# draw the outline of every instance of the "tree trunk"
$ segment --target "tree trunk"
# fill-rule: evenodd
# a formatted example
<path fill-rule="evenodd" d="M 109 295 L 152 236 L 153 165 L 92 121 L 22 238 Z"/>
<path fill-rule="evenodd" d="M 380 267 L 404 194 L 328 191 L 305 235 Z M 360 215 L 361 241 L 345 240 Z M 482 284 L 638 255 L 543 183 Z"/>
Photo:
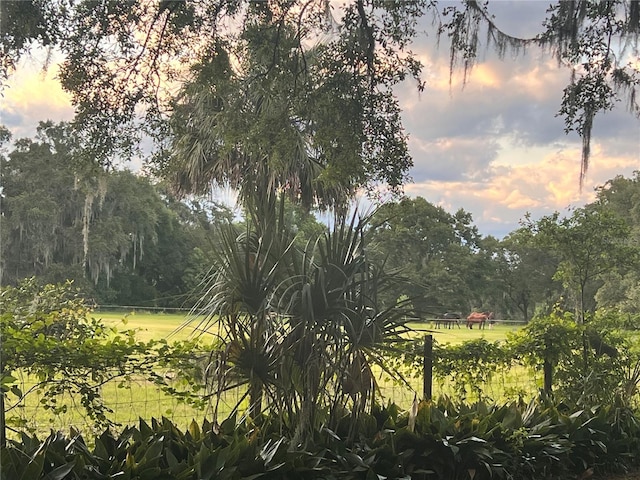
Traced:
<path fill-rule="evenodd" d="M 546 339 L 545 344 L 545 348 L 543 369 L 544 379 L 544 384 L 543 389 L 547 395 L 551 395 L 552 391 L 553 375 L 553 364 L 550 358 L 548 353 L 551 348 L 551 341 Z"/>
<path fill-rule="evenodd" d="M 549 395 L 552 393 L 553 371 L 553 367 L 552 362 L 545 358 L 543 367 L 544 377 L 544 385 L 543 387 L 546 394 Z"/>
<path fill-rule="evenodd" d="M 262 385 L 259 379 L 251 378 L 249 388 L 249 397 L 250 401 L 249 412 L 250 416 L 254 419 L 262 413 Z"/>

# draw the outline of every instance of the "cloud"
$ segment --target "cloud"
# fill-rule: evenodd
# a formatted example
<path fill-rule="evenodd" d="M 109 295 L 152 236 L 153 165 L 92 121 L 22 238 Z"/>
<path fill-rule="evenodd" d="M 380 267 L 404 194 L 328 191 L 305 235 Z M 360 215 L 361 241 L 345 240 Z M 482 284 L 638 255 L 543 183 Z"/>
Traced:
<path fill-rule="evenodd" d="M 565 134 L 565 120 L 557 115 L 570 72 L 540 50 L 530 49 L 526 55 L 502 60 L 489 52 L 472 70 L 464 83 L 463 71 L 457 70 L 450 76 L 446 43 L 437 52 L 430 37 L 418 38 L 414 49 L 425 66 L 426 90 L 419 95 L 413 85 L 403 85 L 397 92 L 414 162 L 411 173 L 414 183 L 406 186 L 405 191 L 410 197 L 420 196 L 452 212 L 462 208 L 471 213 L 482 234 L 501 237 L 517 228 L 519 220 L 529 211 L 534 219 L 571 206 L 579 206 L 594 200 L 594 189 L 617 175 L 629 176 L 640 167 L 640 126 L 637 119 L 624 109 L 624 105 L 596 117 L 593 128 L 591 162 L 584 186 L 580 192 L 581 141 L 576 133 Z M 546 5 L 539 2 L 490 2 L 490 8 L 498 25 L 509 25 L 508 32 L 514 35 L 531 36 L 539 32 Z"/>
<path fill-rule="evenodd" d="M 450 180 L 446 181 L 426 179 L 407 186 L 405 190 L 410 197 L 420 196 L 452 213 L 461 208 L 471 213 L 482 234 L 502 237 L 519 227 L 518 222 L 529 212 L 534 220 L 557 211 L 562 212 L 572 206 L 581 206 L 596 199 L 594 189 L 619 174 L 630 177 L 640 164 L 629 156 L 607 156 L 598 143 L 594 145 L 594 165 L 581 192 L 579 187 L 580 149 L 576 148 L 550 153 L 538 161 L 486 170 L 492 175 L 481 181 Z"/>
<path fill-rule="evenodd" d="M 57 71 L 57 65 L 53 65 L 45 72 L 36 68 L 32 63 L 21 67 L 10 79 L 5 88 L 0 115 L 0 121 L 12 131 L 14 138 L 31 137 L 35 134 L 38 123 L 45 120 L 62 121 L 68 121 L 72 119 L 74 114 L 69 95 L 63 91 L 59 83 L 56 79 Z"/>
<path fill-rule="evenodd" d="M 523 38 L 531 38 L 540 32 L 542 22 L 546 16 L 545 12 L 550 3 L 537 0 L 502 0 L 488 3 L 488 11 L 495 17 L 494 20 L 497 26 L 507 34 Z"/>
<path fill-rule="evenodd" d="M 445 137 L 429 140 L 411 137 L 409 143 L 414 160 L 414 166 L 411 172 L 413 180 L 419 183 L 426 180 L 457 181 L 473 180 L 480 181 L 487 178 L 491 175 L 491 164 L 497 158 L 499 146 L 496 142 L 481 136 L 463 138 L 449 138 Z"/>

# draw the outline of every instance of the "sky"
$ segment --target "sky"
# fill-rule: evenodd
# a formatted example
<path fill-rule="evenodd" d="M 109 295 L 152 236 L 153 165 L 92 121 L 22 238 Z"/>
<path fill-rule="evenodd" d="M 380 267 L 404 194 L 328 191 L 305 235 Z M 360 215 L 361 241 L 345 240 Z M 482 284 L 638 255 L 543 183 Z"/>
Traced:
<path fill-rule="evenodd" d="M 426 31 L 429 19 L 425 19 L 412 47 L 424 65 L 425 90 L 419 93 L 414 82 L 407 82 L 397 87 L 396 93 L 403 111 L 403 120 L 414 165 L 409 174 L 413 181 L 403 189 L 410 198 L 420 196 L 452 213 L 461 208 L 470 213 L 481 235 L 501 238 L 519 227 L 519 222 L 528 212 L 534 220 L 557 211 L 568 215 L 568 209 L 593 201 L 595 188 L 618 175 L 629 177 L 640 168 L 640 121 L 620 105 L 612 111 L 598 116 L 594 123 L 589 168 L 581 191 L 579 183 L 581 156 L 581 139 L 574 133 L 564 134 L 564 120 L 557 116 L 563 89 L 568 84 L 570 72 L 544 53 L 531 49 L 525 56 L 500 58 L 490 52 L 482 56 L 464 83 L 461 71 L 455 72 L 450 82 L 448 52 L 445 41 L 436 49 L 434 36 Z M 23 61 L 19 70 L 11 79 L 0 100 L 0 122 L 9 128 L 15 138 L 32 136 L 39 121 L 50 119 L 56 121 L 71 120 L 74 114 L 68 97 L 57 84 L 55 63 L 44 73 L 40 67 L 44 59 L 37 56 Z M 549 1 L 492 1 L 489 5 L 497 25 L 514 36 L 531 36 L 538 32 Z"/>

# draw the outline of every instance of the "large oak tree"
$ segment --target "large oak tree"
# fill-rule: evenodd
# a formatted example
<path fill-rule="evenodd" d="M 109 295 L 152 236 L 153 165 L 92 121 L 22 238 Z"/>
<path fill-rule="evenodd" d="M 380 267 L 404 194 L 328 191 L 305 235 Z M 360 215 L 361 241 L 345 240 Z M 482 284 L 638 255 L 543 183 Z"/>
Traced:
<path fill-rule="evenodd" d="M 566 130 L 575 130 L 583 137 L 583 173 L 588 165 L 590 139 L 594 115 L 612 108 L 621 97 L 634 114 L 639 114 L 636 92 L 638 86 L 637 41 L 640 28 L 640 5 L 632 0 L 593 2 L 585 0 L 562 1 L 552 4 L 537 36 L 527 39 L 515 38 L 500 31 L 490 14 L 490 4 L 467 0 L 452 4 L 423 0 L 386 1 L 350 0 L 339 7 L 327 0 L 288 0 L 253 2 L 243 0 L 139 1 L 29 1 L 2 1 L 2 77 L 10 75 L 18 60 L 34 46 L 43 46 L 64 55 L 60 79 L 76 106 L 76 124 L 85 133 L 84 153 L 88 159 L 108 164 L 116 154 L 129 153 L 145 131 L 178 146 L 178 157 L 157 156 L 160 169 L 188 181 L 180 183 L 194 188 L 211 180 L 236 183 L 240 177 L 254 180 L 250 172 L 269 179 L 269 188 L 281 188 L 294 197 L 322 204 L 341 202 L 357 188 L 380 182 L 398 190 L 411 164 L 393 87 L 411 75 L 422 89 L 420 62 L 410 48 L 419 18 L 432 15 L 434 33 L 450 38 L 452 69 L 460 66 L 468 73 L 482 49 L 495 49 L 501 56 L 540 46 L 572 73 L 559 110 L 566 120 Z"/>

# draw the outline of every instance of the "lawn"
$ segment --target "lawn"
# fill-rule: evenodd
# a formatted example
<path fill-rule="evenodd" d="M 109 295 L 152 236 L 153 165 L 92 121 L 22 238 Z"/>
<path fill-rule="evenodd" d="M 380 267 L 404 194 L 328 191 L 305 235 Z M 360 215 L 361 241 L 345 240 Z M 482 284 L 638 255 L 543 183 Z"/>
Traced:
<path fill-rule="evenodd" d="M 107 311 L 103 312 L 94 312 L 94 317 L 100 319 L 105 325 L 117 327 L 119 330 L 132 329 L 137 330 L 137 338 L 144 341 L 165 339 L 170 340 L 180 340 L 185 339 L 191 336 L 197 324 L 196 322 L 188 325 L 184 325 L 186 320 L 190 318 L 186 312 L 182 313 L 152 313 L 144 311 L 130 311 L 128 312 Z"/>
<path fill-rule="evenodd" d="M 490 328 L 487 324 L 486 329 L 478 329 L 477 325 L 474 325 L 473 329 L 466 328 L 463 322 L 459 328 L 456 326 L 450 329 L 436 328 L 434 322 L 415 322 L 409 324 L 416 332 L 416 334 L 421 334 L 425 335 L 430 334 L 433 336 L 434 340 L 441 344 L 457 344 L 465 341 L 479 338 L 483 338 L 491 342 L 506 340 L 508 332 L 514 332 L 521 328 L 521 324 L 508 323 L 497 323 Z"/>
<path fill-rule="evenodd" d="M 112 417 L 118 423 L 123 425 L 135 423 L 141 418 L 148 420 L 152 417 L 166 416 L 184 429 L 194 418 L 199 424 L 205 417 L 211 419 L 213 412 L 199 410 L 165 395 L 143 380 L 132 382 L 129 388 L 121 388 L 115 381 L 104 386 L 102 394 L 105 402 L 113 411 Z M 185 339 L 192 335 L 196 322 L 182 328 L 187 318 L 187 313 L 112 312 L 95 312 L 93 316 L 102 320 L 105 325 L 114 326 L 120 330 L 135 329 L 139 340 L 164 339 L 171 341 Z M 25 405 L 10 411 L 8 417 L 15 416 L 32 428 L 41 432 L 56 429 L 66 430 L 69 425 L 77 425 L 84 431 L 91 427 L 83 417 L 81 405 L 76 405 L 65 413 L 52 418 L 49 411 L 44 410 L 37 395 L 30 395 Z M 506 339 L 507 333 L 520 327 L 499 324 L 483 330 L 462 328 L 446 329 L 436 329 L 432 323 L 411 323 L 415 336 L 431 335 L 440 344 L 454 344 L 476 338 L 484 338 L 491 342 Z M 512 371 L 494 380 L 485 390 L 489 396 L 496 399 L 504 397 L 505 392 L 517 392 L 531 388 L 530 376 L 523 371 Z M 379 383 L 382 394 L 404 408 L 409 408 L 415 394 L 408 388 L 381 377 Z M 240 392 L 231 392 L 219 407 L 219 418 L 224 418 L 239 398 Z M 455 395 L 446 381 L 434 381 L 434 395 Z M 419 397 L 422 390 L 422 376 L 418 373 L 410 382 Z M 23 378 L 23 391 L 28 387 L 29 379 Z"/>
<path fill-rule="evenodd" d="M 197 321 L 183 327 L 184 322 L 189 318 L 187 313 L 153 313 L 142 311 L 120 312 L 108 311 L 106 312 L 95 312 L 94 317 L 101 319 L 106 325 L 115 326 L 121 329 L 137 329 L 139 340 L 161 339 L 176 340 L 188 338 L 197 326 Z M 414 330 L 416 336 L 431 334 L 436 341 L 442 344 L 450 343 L 454 344 L 477 338 L 483 338 L 492 342 L 506 339 L 507 333 L 518 330 L 522 326 L 515 324 L 496 323 L 492 328 L 479 329 L 475 325 L 473 329 L 468 329 L 463 325 L 451 329 L 435 328 L 434 322 L 410 322 L 409 326 Z"/>

